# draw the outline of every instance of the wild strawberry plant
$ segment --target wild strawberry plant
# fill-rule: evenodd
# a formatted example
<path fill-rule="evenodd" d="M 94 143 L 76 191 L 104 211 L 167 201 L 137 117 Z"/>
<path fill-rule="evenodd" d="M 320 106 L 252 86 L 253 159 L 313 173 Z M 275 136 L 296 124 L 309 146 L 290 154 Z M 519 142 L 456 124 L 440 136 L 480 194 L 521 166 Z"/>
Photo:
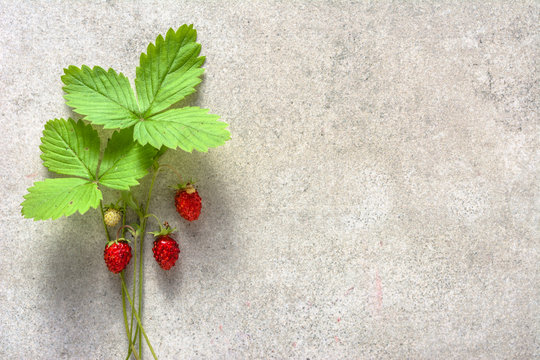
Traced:
<path fill-rule="evenodd" d="M 140 57 L 140 65 L 136 68 L 135 93 L 126 77 L 112 69 L 69 66 L 62 77 L 66 102 L 81 119 L 52 119 L 45 124 L 41 147 L 43 164 L 51 171 L 64 176 L 39 181 L 29 188 L 21 207 L 23 216 L 37 220 L 56 219 L 76 213 L 84 214 L 91 208 L 100 210 L 106 241 L 104 259 L 111 272 L 119 273 L 122 290 L 123 314 L 128 343 L 127 357 L 142 358 L 142 340 L 143 336 L 154 358 L 158 359 L 142 324 L 143 253 L 148 218 L 156 216 L 148 212 L 156 176 L 161 169 L 171 167 L 159 162 L 161 157 L 168 149 L 206 152 L 211 148 L 224 144 L 231 137 L 226 124 L 208 110 L 189 106 L 180 108 L 171 106 L 193 93 L 200 82 L 205 58 L 200 56 L 201 46 L 196 40 L 197 34 L 193 26 L 183 25 L 177 30 L 169 29 L 164 39 L 160 34 Z M 161 231 L 153 233 L 156 237 L 153 248 L 155 258 L 163 269 L 170 269 L 178 258 L 179 248 L 171 234 L 172 228 L 160 225 Z M 189 221 L 197 219 L 201 208 L 201 200 L 193 185 L 184 183 L 180 185 L 174 201 L 178 212 Z M 144 202 L 138 202 L 131 190 L 150 172 L 151 178 Z M 121 191 L 115 205 L 104 208 L 103 187 Z M 133 246 L 133 266 L 134 276 L 130 295 L 124 274 L 132 255 L 129 240 Z M 138 221 L 126 226 L 127 210 L 134 212 Z M 96 126 L 114 130 L 111 135 L 99 135 Z M 116 239 L 112 239 L 108 229 L 118 227 Z M 132 240 L 125 238 L 128 229 Z M 130 317 L 127 310 L 126 298 L 129 304 Z"/>

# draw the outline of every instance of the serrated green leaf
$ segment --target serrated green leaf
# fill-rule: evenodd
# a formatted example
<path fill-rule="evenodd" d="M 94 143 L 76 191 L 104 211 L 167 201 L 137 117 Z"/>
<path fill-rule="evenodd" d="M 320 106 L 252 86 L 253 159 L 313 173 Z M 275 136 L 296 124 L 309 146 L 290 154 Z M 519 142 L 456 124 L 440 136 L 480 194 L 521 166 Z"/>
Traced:
<path fill-rule="evenodd" d="M 56 219 L 62 216 L 69 216 L 77 211 L 83 215 L 90 207 L 96 208 L 102 199 L 102 194 L 95 183 L 85 179 L 77 178 L 54 178 L 34 183 L 34 186 L 28 189 L 29 193 L 24 196 L 25 200 L 22 204 L 22 213 L 24 217 L 36 220 Z"/>
<path fill-rule="evenodd" d="M 66 93 L 64 96 L 67 104 L 73 108 L 75 112 L 85 116 L 84 119 L 98 125 L 103 125 L 107 129 L 124 128 L 129 127 L 139 121 L 139 109 L 132 89 L 127 78 L 121 73 L 117 74 L 112 68 L 106 71 L 102 68 L 97 66 L 92 69 L 83 65 L 81 69 L 74 66 L 69 66 L 68 69 L 64 69 L 65 75 L 62 76 L 62 80 L 65 85 L 63 88 Z"/>
<path fill-rule="evenodd" d="M 100 140 L 97 131 L 94 130 L 91 125 L 86 125 L 82 120 L 76 122 L 70 118 L 68 120 L 60 119 L 56 119 L 48 121 L 43 132 L 42 143 L 40 147 L 43 153 L 41 156 L 45 166 L 50 170 L 60 174 L 79 176 L 88 179 L 95 180 L 98 166 L 100 151 Z"/>
<path fill-rule="evenodd" d="M 147 53 L 142 53 L 140 59 L 140 65 L 136 70 L 136 76 L 135 83 L 141 112 L 145 118 L 167 108 L 195 91 L 195 86 L 201 82 L 200 77 L 204 71 L 201 67 L 204 61 L 204 57 L 199 57 L 201 46 L 195 42 L 197 34 L 193 26 L 182 25 L 176 32 L 170 28 L 164 40 L 160 34 L 157 38 L 155 45 L 151 43 L 147 49 Z"/>
<path fill-rule="evenodd" d="M 105 150 L 99 173 L 99 183 L 105 186 L 116 189 L 125 190 L 129 190 L 129 187 L 140 184 L 136 181 L 146 175 L 153 162 L 153 158 L 157 150 L 149 146 L 143 146 L 133 140 L 133 133 L 132 129 L 127 129 L 113 133 Z"/>
<path fill-rule="evenodd" d="M 220 116 L 212 114 L 208 114 L 209 109 L 202 109 L 198 107 L 185 107 L 178 109 L 171 109 L 156 115 L 151 116 L 144 121 L 137 123 L 134 129 L 134 138 L 140 143 L 144 145 L 148 143 L 154 147 L 159 149 L 163 145 L 170 148 L 180 147 L 184 151 L 190 152 L 194 149 L 201 152 L 206 152 L 208 148 L 215 147 L 222 145 L 230 138 L 230 133 L 226 128 L 228 124 L 217 120 Z"/>

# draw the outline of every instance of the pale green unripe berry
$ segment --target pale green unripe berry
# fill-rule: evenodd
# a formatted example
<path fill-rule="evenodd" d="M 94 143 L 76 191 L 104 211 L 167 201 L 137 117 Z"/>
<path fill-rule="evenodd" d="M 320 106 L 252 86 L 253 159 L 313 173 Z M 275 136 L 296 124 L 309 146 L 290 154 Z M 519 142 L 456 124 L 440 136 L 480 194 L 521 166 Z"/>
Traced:
<path fill-rule="evenodd" d="M 104 215 L 104 220 L 106 225 L 110 227 L 116 226 L 120 221 L 122 218 L 122 212 L 118 210 L 113 208 L 108 208 L 110 209 L 107 209 Z"/>

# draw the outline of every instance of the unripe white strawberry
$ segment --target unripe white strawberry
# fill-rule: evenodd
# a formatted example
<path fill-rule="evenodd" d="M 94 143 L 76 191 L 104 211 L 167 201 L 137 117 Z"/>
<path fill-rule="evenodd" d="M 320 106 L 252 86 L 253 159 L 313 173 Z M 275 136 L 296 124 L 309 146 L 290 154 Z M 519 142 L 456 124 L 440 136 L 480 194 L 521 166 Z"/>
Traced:
<path fill-rule="evenodd" d="M 110 208 L 105 211 L 104 218 L 105 224 L 110 227 L 116 226 L 120 221 L 122 218 L 122 212 L 114 208 Z"/>

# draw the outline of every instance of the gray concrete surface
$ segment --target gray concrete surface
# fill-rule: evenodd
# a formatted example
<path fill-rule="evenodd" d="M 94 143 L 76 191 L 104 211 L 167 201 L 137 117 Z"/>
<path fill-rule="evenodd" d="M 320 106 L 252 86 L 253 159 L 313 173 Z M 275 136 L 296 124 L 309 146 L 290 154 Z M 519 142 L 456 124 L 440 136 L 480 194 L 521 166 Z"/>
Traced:
<path fill-rule="evenodd" d="M 73 115 L 63 102 L 60 78 L 64 66 L 84 64 L 115 68 L 133 79 L 140 52 L 160 33 L 184 23 L 195 23 L 207 59 L 205 80 L 190 103 L 208 107 L 229 123 L 233 139 L 225 146 L 205 154 L 168 153 L 165 161 L 198 180 L 204 206 L 200 221 L 188 225 L 176 215 L 167 186 L 175 182 L 174 174 L 160 176 L 152 206 L 155 213 L 178 227 L 182 256 L 176 269 L 164 274 L 151 259 L 151 240 L 146 243 L 144 323 L 160 359 L 531 359 L 540 357 L 539 270 L 539 2 L 517 2 L 195 1 L 84 1 L 0 1 L 1 157 L 0 354 L 1 359 L 122 359 L 126 354 L 118 278 L 106 271 L 102 257 L 104 238 L 97 211 L 55 221 L 34 222 L 20 217 L 21 198 L 33 182 L 50 176 L 42 165 L 38 146 L 43 126 L 48 119 Z"/>

